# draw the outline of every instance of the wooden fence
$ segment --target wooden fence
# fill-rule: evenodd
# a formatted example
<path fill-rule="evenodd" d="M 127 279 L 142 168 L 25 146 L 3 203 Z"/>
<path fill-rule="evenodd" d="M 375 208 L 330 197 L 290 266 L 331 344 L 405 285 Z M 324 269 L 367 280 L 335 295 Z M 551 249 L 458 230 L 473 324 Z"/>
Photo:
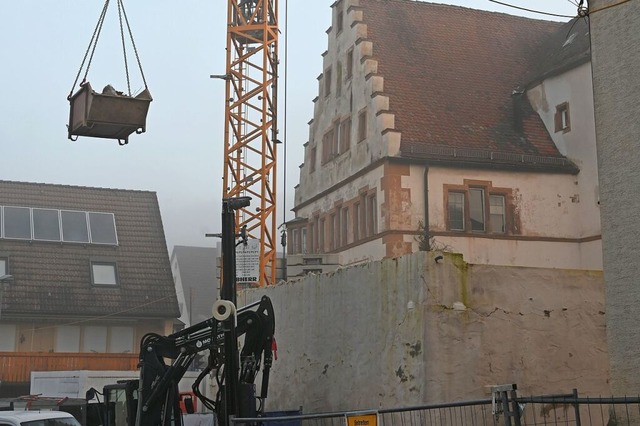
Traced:
<path fill-rule="evenodd" d="M 0 381 L 9 383 L 30 382 L 30 372 L 35 371 L 57 371 L 84 370 L 107 371 L 111 370 L 124 371 L 137 371 L 138 356 L 133 354 L 87 353 L 47 353 L 25 352 L 0 352 Z"/>

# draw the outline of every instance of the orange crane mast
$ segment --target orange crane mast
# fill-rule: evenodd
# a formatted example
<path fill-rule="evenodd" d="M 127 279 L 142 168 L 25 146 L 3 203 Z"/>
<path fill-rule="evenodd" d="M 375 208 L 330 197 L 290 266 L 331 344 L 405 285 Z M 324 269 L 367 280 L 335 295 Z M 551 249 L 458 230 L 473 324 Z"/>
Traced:
<path fill-rule="evenodd" d="M 225 78 L 226 82 L 225 133 L 223 192 L 225 198 L 249 196 L 253 199 L 251 206 L 237 209 L 235 219 L 237 233 L 246 226 L 248 238 L 259 240 L 259 275 L 257 285 L 262 286 L 275 284 L 276 274 L 276 195 L 277 133 L 278 33 L 278 0 L 228 0 L 227 57 Z"/>

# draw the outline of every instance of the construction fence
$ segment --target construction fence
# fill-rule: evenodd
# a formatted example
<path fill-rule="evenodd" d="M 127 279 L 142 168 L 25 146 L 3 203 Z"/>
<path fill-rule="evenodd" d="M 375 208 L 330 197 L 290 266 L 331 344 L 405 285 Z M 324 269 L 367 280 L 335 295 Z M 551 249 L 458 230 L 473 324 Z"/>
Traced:
<path fill-rule="evenodd" d="M 287 415 L 274 417 L 256 418 L 231 418 L 232 425 L 259 424 L 266 426 L 527 426 L 550 425 L 604 426 L 640 425 L 640 396 L 630 397 L 580 397 L 576 389 L 567 394 L 519 397 L 515 385 L 495 387 L 491 398 L 411 407 L 366 411 Z"/>

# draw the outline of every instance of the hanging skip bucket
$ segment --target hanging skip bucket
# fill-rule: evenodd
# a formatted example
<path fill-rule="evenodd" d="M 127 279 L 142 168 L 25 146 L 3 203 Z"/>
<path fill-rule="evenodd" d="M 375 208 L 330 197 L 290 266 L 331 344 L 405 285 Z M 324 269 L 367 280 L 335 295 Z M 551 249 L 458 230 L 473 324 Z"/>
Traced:
<path fill-rule="evenodd" d="M 143 133 L 146 129 L 146 120 L 150 103 L 152 98 L 148 89 L 126 14 L 121 0 L 117 0 L 127 82 L 128 94 L 117 91 L 109 84 L 100 92 L 96 92 L 87 80 L 89 70 L 110 0 L 106 0 L 97 25 L 69 96 L 70 108 L 68 130 L 68 138 L 75 141 L 80 136 L 113 139 L 118 140 L 121 145 L 128 143 L 128 137 L 133 133 Z M 123 23 L 125 23 L 128 31 L 145 87 L 143 91 L 135 96 L 131 95 L 129 75 L 125 44 Z M 83 79 L 77 91 L 73 93 L 88 56 L 89 59 Z"/>
<path fill-rule="evenodd" d="M 74 140 L 74 136 L 84 136 L 111 139 L 115 139 L 126 142 L 131 134 L 144 132 L 146 127 L 146 119 L 150 103 L 152 99 L 148 90 L 146 89 L 138 95 L 133 97 L 115 93 L 111 94 L 95 92 L 89 82 L 85 82 L 80 88 L 70 99 L 69 138 Z"/>

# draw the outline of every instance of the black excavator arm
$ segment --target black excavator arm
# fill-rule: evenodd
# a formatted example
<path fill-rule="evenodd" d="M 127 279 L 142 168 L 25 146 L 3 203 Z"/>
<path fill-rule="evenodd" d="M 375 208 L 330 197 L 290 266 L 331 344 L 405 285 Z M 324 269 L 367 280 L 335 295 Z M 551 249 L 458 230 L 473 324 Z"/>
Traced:
<path fill-rule="evenodd" d="M 226 333 L 233 333 L 239 338 L 244 335 L 244 343 L 240 355 L 238 377 L 238 389 L 235 396 L 240 417 L 256 417 L 262 413 L 263 401 L 267 397 L 269 377 L 273 356 L 275 321 L 272 303 L 266 295 L 261 300 L 240 309 L 235 313 L 232 305 L 218 301 L 214 308 L 218 314 L 211 318 L 168 336 L 163 336 L 152 333 L 145 335 L 141 340 L 139 361 L 140 375 L 136 421 L 135 426 L 181 426 L 178 384 L 197 354 L 206 350 L 210 351 L 208 364 L 193 385 L 193 391 L 205 406 L 216 412 L 221 425 L 226 416 L 224 400 L 224 393 L 226 388 L 224 369 L 228 364 L 237 365 L 226 360 L 224 346 Z M 218 386 L 218 392 L 215 401 L 205 397 L 199 389 L 200 382 L 213 370 Z M 258 373 L 262 368 L 262 381 L 259 395 L 256 395 L 254 382 Z M 165 362 L 165 358 L 172 361 L 169 365 Z"/>

